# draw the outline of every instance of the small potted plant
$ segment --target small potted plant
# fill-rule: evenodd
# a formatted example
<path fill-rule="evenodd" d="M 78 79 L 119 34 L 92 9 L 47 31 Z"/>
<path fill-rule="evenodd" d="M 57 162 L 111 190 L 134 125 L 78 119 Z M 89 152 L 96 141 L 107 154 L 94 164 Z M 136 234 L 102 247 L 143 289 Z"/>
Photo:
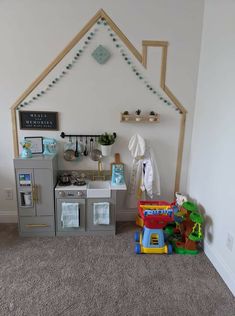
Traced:
<path fill-rule="evenodd" d="M 141 111 L 139 108 L 135 113 L 136 113 L 136 121 L 141 121 L 141 115 L 140 117 Z"/>
<path fill-rule="evenodd" d="M 129 119 L 129 112 L 128 111 L 124 111 L 123 113 L 123 117 L 125 121 L 128 121 Z"/>
<path fill-rule="evenodd" d="M 111 134 L 106 132 L 99 136 L 98 141 L 98 142 L 101 146 L 102 157 L 103 156 L 109 156 L 111 155 L 112 145 L 114 144 L 116 137 L 116 133 Z"/>
<path fill-rule="evenodd" d="M 154 111 L 150 111 L 149 116 L 149 120 L 150 122 L 154 122 L 156 118 L 156 113 Z"/>

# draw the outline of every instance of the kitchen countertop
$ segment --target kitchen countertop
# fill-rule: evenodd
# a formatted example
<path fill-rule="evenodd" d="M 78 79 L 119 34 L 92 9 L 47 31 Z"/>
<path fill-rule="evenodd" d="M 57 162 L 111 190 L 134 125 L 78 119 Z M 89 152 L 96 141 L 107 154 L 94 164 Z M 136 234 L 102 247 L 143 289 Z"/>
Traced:
<path fill-rule="evenodd" d="M 81 186 L 71 185 L 63 186 L 59 186 L 57 185 L 55 189 L 56 190 L 78 190 L 83 191 L 87 190 L 87 185 Z M 110 184 L 110 189 L 113 190 L 121 191 L 122 190 L 127 190 L 127 187 L 125 183 L 121 185 L 111 185 L 111 181 L 107 180 L 105 180 L 105 182 L 109 182 Z"/>
<path fill-rule="evenodd" d="M 127 187 L 125 183 L 121 185 L 111 185 L 111 181 L 108 182 L 110 182 L 110 186 L 111 190 L 127 190 Z"/>
<path fill-rule="evenodd" d="M 82 191 L 87 190 L 87 185 L 82 186 L 70 185 L 64 185 L 66 186 L 61 185 L 57 185 L 55 188 L 55 190 L 65 191 L 69 190 L 73 191 L 71 190 L 77 190 Z"/>

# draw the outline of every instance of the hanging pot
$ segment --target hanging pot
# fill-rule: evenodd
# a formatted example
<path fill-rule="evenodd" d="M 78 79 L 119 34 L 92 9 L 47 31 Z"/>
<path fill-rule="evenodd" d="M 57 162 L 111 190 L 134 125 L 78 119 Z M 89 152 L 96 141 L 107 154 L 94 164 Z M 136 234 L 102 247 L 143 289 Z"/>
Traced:
<path fill-rule="evenodd" d="M 66 184 L 70 182 L 70 176 L 67 174 L 61 174 L 59 177 L 59 181 L 64 184 Z"/>
<path fill-rule="evenodd" d="M 77 159 L 77 157 L 75 155 L 74 144 L 71 139 L 70 137 L 68 144 L 67 142 L 64 147 L 65 148 L 64 153 L 64 159 L 67 161 L 72 161 Z"/>
<path fill-rule="evenodd" d="M 82 153 L 83 147 L 82 149 L 81 142 L 78 142 L 78 140 L 77 136 L 75 142 L 72 142 L 71 136 L 69 139 L 69 142 L 65 144 L 64 149 L 64 159 L 67 161 L 75 161 L 75 160 L 79 161 L 81 159 Z"/>
<path fill-rule="evenodd" d="M 91 146 L 90 147 L 91 151 L 90 149 L 90 156 L 93 161 L 98 161 L 102 158 L 102 154 L 100 150 L 96 148 L 93 148 L 93 140 L 91 137 L 90 144 Z M 96 146 L 96 143 L 95 144 Z"/>
<path fill-rule="evenodd" d="M 64 151 L 64 159 L 67 161 L 72 161 L 77 159 L 77 157 L 75 155 L 75 151 L 72 149 L 68 149 Z"/>
<path fill-rule="evenodd" d="M 101 148 L 102 156 L 105 156 L 106 157 L 111 155 L 112 147 L 112 145 L 101 145 Z"/>

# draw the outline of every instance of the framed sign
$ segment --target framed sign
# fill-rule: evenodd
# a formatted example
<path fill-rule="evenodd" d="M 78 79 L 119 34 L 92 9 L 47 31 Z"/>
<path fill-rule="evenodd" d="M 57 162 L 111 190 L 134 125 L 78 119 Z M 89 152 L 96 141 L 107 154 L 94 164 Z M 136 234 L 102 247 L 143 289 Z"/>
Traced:
<path fill-rule="evenodd" d="M 42 129 L 47 130 L 58 130 L 58 112 L 30 111 L 19 111 L 19 117 L 20 129 L 25 129 L 38 130 Z"/>
<path fill-rule="evenodd" d="M 37 137 L 24 137 L 24 139 L 30 141 L 31 143 L 32 144 L 30 149 L 31 149 L 32 154 L 39 154 L 43 153 L 43 137 L 39 137 L 35 136 Z"/>

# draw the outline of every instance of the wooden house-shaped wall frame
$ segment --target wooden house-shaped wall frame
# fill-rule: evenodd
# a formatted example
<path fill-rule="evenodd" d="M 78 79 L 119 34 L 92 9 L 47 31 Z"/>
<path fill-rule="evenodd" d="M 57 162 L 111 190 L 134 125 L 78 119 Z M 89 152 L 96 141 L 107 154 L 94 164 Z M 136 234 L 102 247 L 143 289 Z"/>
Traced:
<path fill-rule="evenodd" d="M 146 40 L 142 40 L 142 54 L 138 51 L 118 27 L 107 14 L 103 9 L 100 9 L 73 39 L 68 44 L 48 66 L 22 94 L 11 107 L 12 125 L 13 135 L 14 155 L 18 156 L 19 152 L 17 118 L 17 108 L 25 99 L 47 76 L 73 48 L 94 25 L 101 18 L 105 19 L 108 25 L 117 35 L 123 42 L 127 48 L 142 65 L 147 68 L 148 47 L 160 47 L 162 51 L 160 79 L 160 86 L 162 89 L 174 104 L 179 111 L 179 115 L 181 116 L 179 137 L 175 181 L 175 192 L 179 191 L 181 169 L 182 163 L 183 149 L 186 115 L 187 111 L 166 85 L 166 76 L 167 56 L 168 42 L 164 41 Z"/>

